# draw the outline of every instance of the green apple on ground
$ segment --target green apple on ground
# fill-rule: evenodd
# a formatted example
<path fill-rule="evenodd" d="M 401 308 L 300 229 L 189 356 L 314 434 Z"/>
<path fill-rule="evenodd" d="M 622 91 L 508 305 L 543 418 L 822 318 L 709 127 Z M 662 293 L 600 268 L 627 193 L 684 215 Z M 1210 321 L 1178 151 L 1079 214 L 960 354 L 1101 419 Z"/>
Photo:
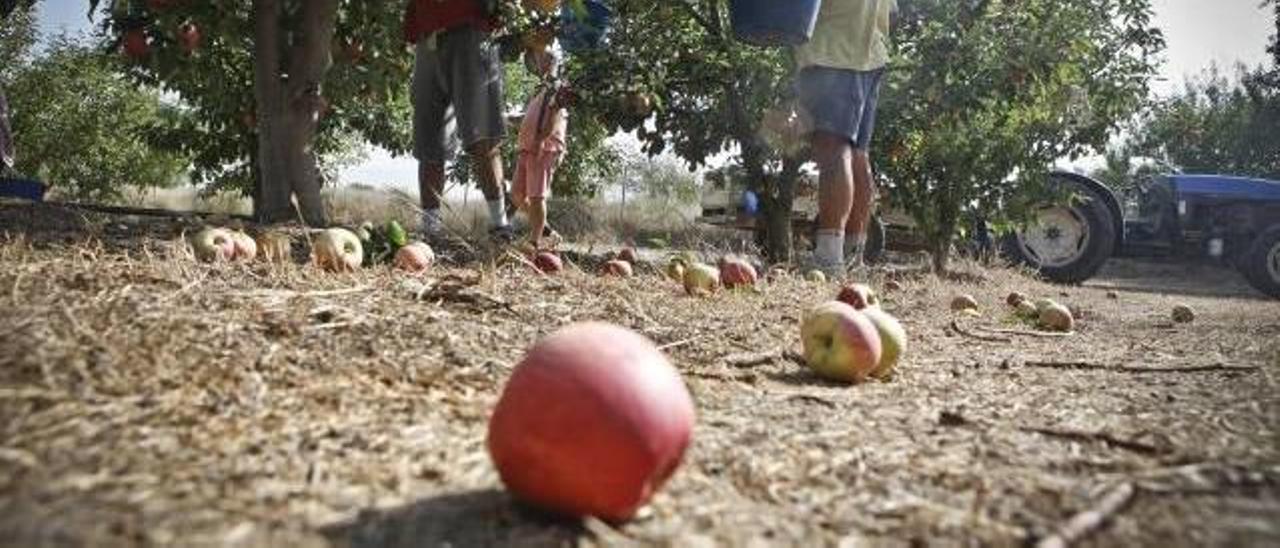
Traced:
<path fill-rule="evenodd" d="M 652 342 L 637 333 L 615 325 L 593 323 L 568 326 L 536 344 L 514 369 L 488 422 L 487 449 L 503 483 L 515 497 L 550 511 L 571 516 L 594 516 L 614 524 L 631 519 L 676 471 L 690 442 L 696 417 L 693 401 L 678 372 Z"/>
<path fill-rule="evenodd" d="M 1039 310 L 1038 323 L 1041 328 L 1051 331 L 1064 332 L 1072 332 L 1074 325 L 1074 318 L 1070 310 L 1061 304 L 1053 303 L 1040 309 Z"/>
<path fill-rule="evenodd" d="M 801 334 L 806 364 L 819 375 L 832 380 L 851 383 L 862 383 L 879 367 L 883 352 L 881 340 L 875 324 L 862 313 L 847 304 L 832 300 L 809 311 L 802 323 Z"/>
<path fill-rule="evenodd" d="M 230 261 L 236 256 L 235 240 L 231 231 L 221 228 L 207 228 L 194 235 L 191 242 L 192 248 L 197 259 L 204 262 Z"/>
<path fill-rule="evenodd" d="M 694 263 L 687 268 L 684 274 L 683 284 L 687 294 L 695 296 L 706 296 L 717 292 L 720 287 L 720 272 L 715 267 L 701 263 Z"/>
<path fill-rule="evenodd" d="M 828 279 L 825 273 L 819 270 L 814 270 L 807 271 L 804 277 L 806 281 L 814 283 L 825 283 Z"/>
<path fill-rule="evenodd" d="M 672 258 L 668 263 L 665 270 L 667 277 L 676 282 L 683 282 L 686 266 L 684 262 L 678 258 Z"/>
<path fill-rule="evenodd" d="M 1039 309 L 1029 300 L 1020 301 L 1016 306 L 1016 315 L 1022 318 L 1032 320 L 1037 320 L 1039 316 Z"/>
<path fill-rule="evenodd" d="M 899 321 L 887 312 L 878 307 L 868 307 L 861 311 L 875 326 L 879 335 L 882 349 L 882 354 L 878 366 L 870 373 L 870 377 L 883 380 L 891 378 L 907 348 L 908 340 L 907 333 Z"/>
<path fill-rule="evenodd" d="M 332 228 L 323 231 L 314 238 L 312 251 L 313 261 L 320 267 L 329 271 L 353 271 L 360 268 L 364 260 L 363 247 L 356 234 L 349 230 L 341 228 Z"/>

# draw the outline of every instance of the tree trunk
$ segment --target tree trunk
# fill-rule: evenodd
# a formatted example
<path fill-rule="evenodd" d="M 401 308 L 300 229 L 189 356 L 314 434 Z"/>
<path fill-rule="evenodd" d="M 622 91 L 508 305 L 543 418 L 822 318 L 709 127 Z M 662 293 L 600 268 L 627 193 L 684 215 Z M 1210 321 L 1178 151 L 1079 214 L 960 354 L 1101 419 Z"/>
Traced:
<path fill-rule="evenodd" d="M 931 261 L 934 274 L 938 276 L 943 276 L 948 272 L 951 246 L 949 240 L 935 238 L 936 241 L 930 242 L 930 249 Z"/>
<path fill-rule="evenodd" d="M 321 196 L 321 180 L 313 145 L 320 116 L 326 107 L 322 94 L 322 83 L 331 63 L 330 46 L 336 20 L 337 0 L 313 0 L 303 3 L 296 31 L 291 41 L 286 41 L 281 24 L 281 0 L 254 0 L 255 36 L 255 57 L 254 80 L 259 124 L 259 158 L 261 179 L 255 199 L 255 217 L 262 222 L 281 222 L 295 218 L 294 199 L 305 223 L 314 226 L 324 226 L 327 220 Z M 287 70 L 282 54 L 288 50 Z"/>

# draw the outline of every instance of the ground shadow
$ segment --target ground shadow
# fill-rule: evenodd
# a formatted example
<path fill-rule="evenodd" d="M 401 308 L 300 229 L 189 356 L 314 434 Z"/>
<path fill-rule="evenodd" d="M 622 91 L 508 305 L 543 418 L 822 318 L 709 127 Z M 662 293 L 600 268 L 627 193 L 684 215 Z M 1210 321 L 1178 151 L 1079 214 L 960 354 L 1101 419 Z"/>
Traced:
<path fill-rule="evenodd" d="M 534 547 L 575 545 L 585 531 L 579 522 L 560 519 L 537 512 L 517 503 L 505 491 L 487 490 L 443 495 L 421 500 L 401 507 L 380 511 L 364 511 L 351 521 L 340 523 L 321 529 L 321 533 L 335 546 L 357 548 L 404 548 L 428 546 L 525 546 Z"/>
<path fill-rule="evenodd" d="M 1115 258 L 1109 261 L 1095 278 L 1085 283 L 1086 287 L 1138 293 L 1183 295 L 1188 296 L 1266 300 L 1266 296 L 1250 287 L 1241 275 L 1233 269 L 1220 266 L 1160 259 Z"/>

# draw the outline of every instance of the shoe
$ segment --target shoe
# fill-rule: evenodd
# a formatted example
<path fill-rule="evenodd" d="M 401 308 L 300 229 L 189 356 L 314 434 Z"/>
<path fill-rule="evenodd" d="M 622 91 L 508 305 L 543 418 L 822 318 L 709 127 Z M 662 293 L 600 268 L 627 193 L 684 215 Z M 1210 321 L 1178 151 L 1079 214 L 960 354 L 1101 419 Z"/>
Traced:
<path fill-rule="evenodd" d="M 491 228 L 489 234 L 491 239 L 495 240 L 502 243 L 509 243 L 515 240 L 515 233 L 512 227 L 508 224 Z"/>

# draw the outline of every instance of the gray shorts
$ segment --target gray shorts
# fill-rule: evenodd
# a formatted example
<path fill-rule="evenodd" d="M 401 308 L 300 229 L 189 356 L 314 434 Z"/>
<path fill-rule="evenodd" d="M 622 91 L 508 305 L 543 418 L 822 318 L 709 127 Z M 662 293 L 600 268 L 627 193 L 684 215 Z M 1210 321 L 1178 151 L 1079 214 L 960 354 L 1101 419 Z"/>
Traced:
<path fill-rule="evenodd" d="M 458 141 L 467 146 L 486 140 L 500 140 L 505 136 L 503 75 L 498 48 L 488 34 L 467 25 L 438 33 L 434 39 L 425 36 L 417 45 L 411 96 L 414 107 L 413 125 L 415 157 L 422 161 L 442 163 L 450 158 Z"/>
<path fill-rule="evenodd" d="M 865 72 L 817 66 L 810 66 L 801 70 L 796 79 L 796 85 L 802 117 L 811 124 L 811 131 L 821 131 L 845 137 L 859 150 L 867 150 L 870 145 L 875 123 L 880 84 L 884 73 L 883 69 Z"/>

